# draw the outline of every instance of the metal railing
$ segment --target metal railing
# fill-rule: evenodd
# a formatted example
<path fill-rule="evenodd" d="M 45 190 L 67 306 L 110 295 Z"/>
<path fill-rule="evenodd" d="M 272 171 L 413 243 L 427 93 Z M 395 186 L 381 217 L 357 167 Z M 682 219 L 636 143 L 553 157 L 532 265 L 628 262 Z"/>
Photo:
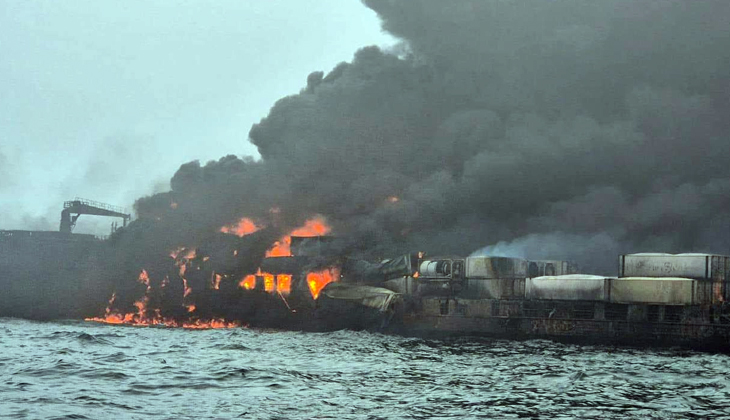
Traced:
<path fill-rule="evenodd" d="M 72 207 L 78 205 L 85 205 L 106 210 L 118 213 L 129 214 L 126 208 L 120 206 L 116 206 L 91 200 L 78 197 L 75 197 L 74 200 L 64 202 L 64 209 Z"/>

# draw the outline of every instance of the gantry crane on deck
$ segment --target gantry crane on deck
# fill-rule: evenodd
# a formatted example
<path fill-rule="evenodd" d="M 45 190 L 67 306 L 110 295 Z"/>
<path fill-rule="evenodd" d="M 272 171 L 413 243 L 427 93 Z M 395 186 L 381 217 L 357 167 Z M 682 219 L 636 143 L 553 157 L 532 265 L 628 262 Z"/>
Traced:
<path fill-rule="evenodd" d="M 76 198 L 73 200 L 64 202 L 64 208 L 61 214 L 60 232 L 71 233 L 78 219 L 82 214 L 113 217 L 118 217 L 123 219 L 123 226 L 126 226 L 128 222 L 131 218 L 131 214 L 125 213 L 125 209 L 115 206 L 80 198 Z"/>

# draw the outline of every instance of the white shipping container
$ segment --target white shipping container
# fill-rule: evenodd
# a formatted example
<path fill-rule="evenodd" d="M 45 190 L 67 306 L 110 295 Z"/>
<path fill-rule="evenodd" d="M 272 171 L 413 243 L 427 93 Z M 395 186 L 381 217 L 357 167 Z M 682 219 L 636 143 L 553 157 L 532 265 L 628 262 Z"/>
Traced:
<path fill-rule="evenodd" d="M 702 279 L 707 279 L 719 277 L 726 278 L 726 272 L 725 261 L 729 258 L 724 256 L 705 254 L 646 254 L 629 254 L 620 256 L 620 277 L 676 277 Z"/>
<path fill-rule="evenodd" d="M 559 300 L 582 301 L 608 301 L 609 297 L 611 279 L 600 276 L 577 274 L 571 275 L 536 277 L 527 279 L 525 285 L 525 298 L 529 300 Z"/>
<path fill-rule="evenodd" d="M 659 304 L 666 305 L 690 305 L 695 303 L 695 298 L 694 293 L 696 280 L 684 278 L 676 278 L 628 277 L 624 278 L 612 279 L 610 289 L 610 301 L 613 303 L 622 303 L 626 304 L 633 303 Z"/>

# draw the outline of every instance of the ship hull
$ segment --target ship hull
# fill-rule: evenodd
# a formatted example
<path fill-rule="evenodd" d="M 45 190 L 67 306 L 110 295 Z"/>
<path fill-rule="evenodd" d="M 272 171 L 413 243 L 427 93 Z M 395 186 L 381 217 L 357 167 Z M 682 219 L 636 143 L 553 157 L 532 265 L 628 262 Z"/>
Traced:
<path fill-rule="evenodd" d="M 697 306 L 609 305 L 596 302 L 530 302 L 510 300 L 486 299 L 425 298 L 413 303 L 413 309 L 405 314 L 397 332 L 402 334 L 428 337 L 487 336 L 514 339 L 548 339 L 565 342 L 651 346 L 678 346 L 690 348 L 725 352 L 730 351 L 730 323 L 723 322 L 724 317 L 715 318 L 712 308 Z"/>
<path fill-rule="evenodd" d="M 90 235 L 74 235 L 54 232 L 18 231 L 0 231 L 0 295 L 0 316 L 44 320 L 64 318 L 81 318 L 94 315 L 103 310 L 109 286 L 104 282 L 101 273 L 102 242 Z"/>

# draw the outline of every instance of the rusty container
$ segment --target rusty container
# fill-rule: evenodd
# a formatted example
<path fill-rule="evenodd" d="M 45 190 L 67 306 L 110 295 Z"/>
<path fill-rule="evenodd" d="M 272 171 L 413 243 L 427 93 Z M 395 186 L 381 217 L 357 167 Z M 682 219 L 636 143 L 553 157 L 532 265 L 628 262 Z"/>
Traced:
<path fill-rule="evenodd" d="M 515 258 L 480 256 L 478 257 L 470 257 L 466 258 L 465 281 L 461 296 L 472 298 L 501 299 L 524 299 L 525 279 L 527 275 L 527 260 Z"/>

